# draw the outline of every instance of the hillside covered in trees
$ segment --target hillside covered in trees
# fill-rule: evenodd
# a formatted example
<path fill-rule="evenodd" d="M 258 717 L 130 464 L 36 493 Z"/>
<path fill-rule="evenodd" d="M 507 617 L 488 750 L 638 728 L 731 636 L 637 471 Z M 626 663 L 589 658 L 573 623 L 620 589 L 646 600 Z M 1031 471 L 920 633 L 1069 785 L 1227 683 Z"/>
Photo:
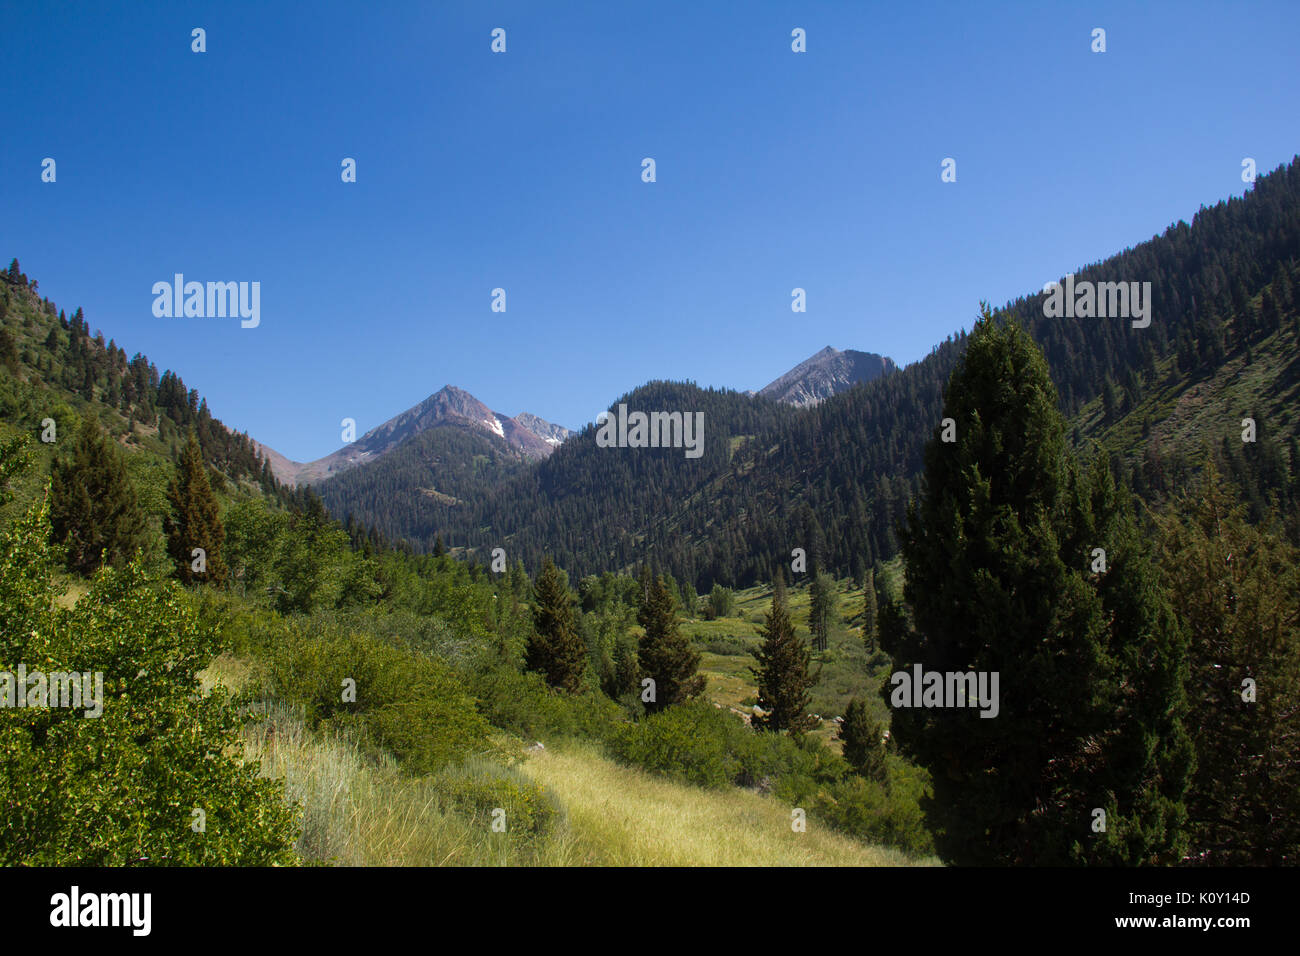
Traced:
<path fill-rule="evenodd" d="M 510 543 L 487 563 L 445 549 L 418 554 L 355 519 L 335 520 L 315 494 L 279 488 L 244 437 L 230 434 L 170 372 L 126 400 L 120 350 L 87 335 L 82 315 L 64 324 L 14 263 L 1 291 L 6 349 L 0 443 L 0 672 L 32 659 L 104 677 L 103 722 L 44 708 L 0 709 L 0 806 L 0 845 L 6 863 L 514 862 L 622 862 L 621 836 L 569 816 L 570 808 L 609 805 L 574 776 L 633 787 L 614 768 L 640 768 L 663 782 L 764 801 L 745 812 L 794 807 L 838 840 L 818 852 L 860 862 L 1207 864 L 1291 864 L 1300 857 L 1296 723 L 1300 718 L 1300 555 L 1294 542 L 1294 441 L 1287 404 L 1295 388 L 1294 260 L 1283 261 L 1234 318 L 1213 370 L 1193 371 L 1174 344 L 1132 388 L 1064 389 L 1022 311 L 983 312 L 972 333 L 942 344 L 928 360 L 804 411 L 730 392 L 657 382 L 627 396 L 629 403 L 693 402 L 728 430 L 695 460 L 672 448 L 608 456 L 585 434 L 538 467 L 462 485 L 465 513 L 526 487 L 553 504 L 538 514 L 557 537 L 531 565 Z M 743 612 L 719 574 L 680 575 L 642 560 L 618 519 L 648 522 L 650 545 L 686 534 L 683 515 L 718 509 L 693 539 L 701 548 L 729 527 L 796 528 L 812 560 L 803 566 L 773 537 L 769 577 L 758 553 L 731 552 L 755 578 Z M 916 666 L 1004 673 L 1000 718 L 899 708 L 890 676 Z M 891 456 L 918 462 L 907 482 L 880 475 L 894 517 L 879 550 L 843 551 L 881 522 L 865 509 L 832 524 L 807 501 L 841 500 L 840 473 L 868 474 Z M 1232 432 L 1174 457 L 1138 442 L 1169 427 L 1211 433 Z M 593 499 L 607 511 L 591 573 L 576 570 Z M 1227 423 L 1252 411 L 1264 440 L 1250 441 Z M 88 799 L 123 809 L 88 824 L 78 814 Z M 770 833 L 763 859 L 806 859 Z M 179 807 L 197 807 L 218 823 L 210 840 Z M 538 739 L 562 752 L 527 770 Z M 777 508 L 781 488 L 799 488 L 805 500 Z M 659 790 L 659 801 L 710 802 Z M 829 574 L 862 570 L 856 585 Z"/>
<path fill-rule="evenodd" d="M 704 457 L 688 461 L 679 450 L 645 449 L 635 455 L 610 454 L 597 446 L 591 425 L 546 461 L 511 475 L 495 468 L 474 482 L 460 482 L 454 501 L 424 494 L 417 454 L 379 461 L 323 486 L 322 493 L 336 514 L 356 513 L 387 536 L 430 551 L 439 539 L 483 562 L 496 546 L 534 568 L 545 553 L 580 575 L 653 561 L 703 591 L 715 583 L 743 587 L 766 580 L 794 547 L 805 547 L 822 568 L 861 580 L 865 569 L 898 553 L 896 526 L 919 488 L 923 445 L 939 425 L 942 391 L 965 346 L 965 333 L 957 333 L 921 361 L 802 410 L 734 392 L 699 388 L 690 383 L 652 382 L 616 399 L 632 408 L 704 411 L 707 437 Z M 1076 447 L 1098 440 L 1145 499 L 1158 504 L 1194 478 L 1208 448 L 1243 489 L 1255 518 L 1275 499 L 1294 537 L 1300 533 L 1300 453 L 1295 410 L 1300 400 L 1300 161 L 1295 161 L 1257 180 L 1248 195 L 1208 207 L 1131 249 L 1079 270 L 1075 281 L 1150 281 L 1153 315 L 1149 327 L 1135 328 L 1125 319 L 1047 317 L 1042 290 L 1018 299 L 1000 310 L 1024 326 L 1043 351 Z M 1239 441 L 1244 417 L 1255 421 L 1256 441 Z"/>

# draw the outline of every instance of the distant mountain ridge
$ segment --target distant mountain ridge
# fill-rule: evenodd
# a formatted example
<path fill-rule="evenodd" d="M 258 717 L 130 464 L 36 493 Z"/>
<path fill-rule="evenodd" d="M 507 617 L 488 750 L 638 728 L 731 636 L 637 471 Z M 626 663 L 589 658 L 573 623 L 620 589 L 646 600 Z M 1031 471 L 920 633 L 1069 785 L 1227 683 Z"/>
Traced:
<path fill-rule="evenodd" d="M 841 351 L 828 346 L 758 391 L 758 395 L 800 407 L 815 405 L 855 385 L 873 380 L 899 369 L 889 357 L 850 349 Z"/>
<path fill-rule="evenodd" d="M 290 484 L 314 484 L 357 466 L 375 461 L 400 445 L 432 428 L 455 427 L 498 439 L 509 449 L 528 459 L 541 459 L 548 456 L 571 434 L 570 430 L 528 413 L 513 417 L 495 412 L 469 392 L 452 385 L 447 385 L 420 403 L 390 419 L 330 454 L 309 463 L 294 462 L 264 444 L 256 443 L 278 480 Z"/>

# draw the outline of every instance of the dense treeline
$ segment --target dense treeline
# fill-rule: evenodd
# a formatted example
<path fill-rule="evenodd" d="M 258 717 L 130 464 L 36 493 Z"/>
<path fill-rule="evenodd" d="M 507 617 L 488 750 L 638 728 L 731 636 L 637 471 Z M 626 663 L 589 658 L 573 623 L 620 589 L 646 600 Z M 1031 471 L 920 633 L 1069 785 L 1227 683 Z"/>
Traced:
<path fill-rule="evenodd" d="M 360 526 L 377 532 L 387 540 L 404 540 L 425 550 L 433 550 L 443 515 L 450 509 L 461 510 L 486 497 L 492 489 L 528 467 L 526 459 L 502 439 L 467 426 L 441 426 L 421 432 L 384 455 L 379 468 L 356 468 L 340 473 L 316 488 L 330 512 Z"/>
<path fill-rule="evenodd" d="M 889 593 L 880 620 L 880 643 L 893 658 L 894 675 L 880 693 L 891 705 L 893 737 L 903 752 L 929 771 L 934 791 L 924 802 L 939 852 L 951 862 L 980 865 L 1295 864 L 1300 861 L 1300 748 L 1295 745 L 1300 728 L 1300 553 L 1272 527 L 1248 524 L 1232 489 L 1209 463 L 1194 490 L 1171 504 L 1155 521 L 1143 521 L 1126 486 L 1116 482 L 1105 454 L 1080 457 L 1065 442 L 1066 425 L 1042 355 L 1021 327 L 984 314 L 945 393 L 944 413 L 956 424 L 950 439 L 928 442 L 923 492 L 910 509 L 901 549 L 906 576 L 901 601 Z"/>
<path fill-rule="evenodd" d="M 92 333 L 80 307 L 69 317 L 47 298 L 40 298 L 36 281 L 27 278 L 15 258 L 0 276 L 0 360 L 10 374 L 0 379 L 0 401 L 6 420 L 39 434 L 42 420 L 52 416 L 62 429 L 71 402 L 83 408 L 92 407 L 101 415 L 108 409 L 118 435 L 138 441 L 154 435 L 164 447 L 177 450 L 191 430 L 196 434 L 206 464 L 232 480 L 250 479 L 270 494 L 284 494 L 248 435 L 231 431 L 212 415 L 205 400 L 170 369 L 162 372 L 140 352 L 131 357 L 112 339 L 105 343 L 102 331 Z"/>
<path fill-rule="evenodd" d="M 365 504 L 366 519 L 426 550 L 440 537 L 453 547 L 471 547 L 483 561 L 492 547 L 503 547 L 535 568 L 546 553 L 578 575 L 652 560 L 703 591 L 716 582 L 741 587 L 765 580 L 796 546 L 807 550 L 812 566 L 861 580 L 868 567 L 897 553 L 896 526 L 917 490 L 924 444 L 939 426 L 943 387 L 965 348 L 966 335 L 959 332 L 917 363 L 801 411 L 741 395 L 664 382 L 654 382 L 621 398 L 630 408 L 705 411 L 706 451 L 702 459 L 688 461 L 678 450 L 646 449 L 622 453 L 596 447 L 591 426 L 564 444 L 549 460 L 458 505 L 413 504 L 415 475 L 398 476 L 384 458 L 349 475 L 329 499 L 341 514 Z M 1134 328 L 1126 318 L 1061 319 L 1044 316 L 1042 291 L 1007 304 L 1002 311 L 1021 323 L 1044 351 L 1075 446 L 1098 437 L 1116 454 L 1114 466 L 1147 499 L 1157 503 L 1184 488 L 1199 470 L 1207 444 L 1239 484 L 1257 521 L 1275 504 L 1288 516 L 1293 537 L 1300 535 L 1300 449 L 1287 398 L 1300 380 L 1296 346 L 1300 328 L 1300 160 L 1259 179 L 1248 195 L 1205 208 L 1156 237 L 1077 273 L 1076 281 L 1150 281 L 1153 315 L 1148 328 Z M 1160 434 L 1178 396 L 1229 372 L 1229 363 L 1262 361 L 1274 361 L 1254 408 L 1223 407 L 1223 419 L 1257 418 L 1258 440 L 1246 446 L 1225 428 L 1187 440 Z"/>

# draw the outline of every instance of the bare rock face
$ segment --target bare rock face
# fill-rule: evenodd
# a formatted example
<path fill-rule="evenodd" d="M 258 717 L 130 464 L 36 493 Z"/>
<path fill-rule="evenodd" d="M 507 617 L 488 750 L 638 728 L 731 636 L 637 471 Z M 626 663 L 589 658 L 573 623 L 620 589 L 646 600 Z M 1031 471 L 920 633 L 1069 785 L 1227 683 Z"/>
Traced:
<path fill-rule="evenodd" d="M 869 381 L 897 370 L 895 363 L 887 357 L 853 350 L 840 351 L 828 346 L 760 390 L 758 394 L 786 403 L 802 407 L 814 405 L 857 384 Z"/>

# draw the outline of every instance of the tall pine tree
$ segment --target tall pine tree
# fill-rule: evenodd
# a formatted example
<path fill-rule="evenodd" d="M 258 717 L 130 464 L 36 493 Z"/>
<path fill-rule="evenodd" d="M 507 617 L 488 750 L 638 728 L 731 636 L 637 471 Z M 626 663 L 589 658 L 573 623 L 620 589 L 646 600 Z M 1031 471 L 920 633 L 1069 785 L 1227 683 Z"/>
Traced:
<path fill-rule="evenodd" d="M 219 505 L 211 489 L 201 450 L 195 433 L 191 430 L 167 493 L 171 511 L 164 522 L 168 552 L 175 566 L 177 578 L 184 583 L 208 583 L 220 586 L 227 580 L 228 572 L 221 555 L 225 534 L 219 514 Z"/>
<path fill-rule="evenodd" d="M 526 668 L 543 673 L 549 685 L 574 694 L 581 689 L 589 652 L 575 622 L 572 594 L 563 575 L 548 555 L 544 561 L 534 586 L 535 600 L 533 612 L 534 631 L 527 645 Z"/>
<path fill-rule="evenodd" d="M 797 635 L 786 603 L 784 580 L 778 571 L 772 603 L 761 632 L 763 642 L 754 653 L 758 666 L 751 669 L 758 682 L 758 706 L 764 713 L 754 715 L 752 725 L 760 730 L 779 731 L 786 730 L 797 736 L 812 725 L 806 711 L 810 698 L 809 690 L 815 681 L 809 672 L 810 656 L 807 647 Z"/>
<path fill-rule="evenodd" d="M 697 673 L 701 656 L 691 647 L 689 639 L 680 633 L 674 601 L 662 577 L 657 575 L 650 584 L 649 592 L 638 613 L 638 621 L 645 630 L 639 642 L 637 655 L 642 677 L 654 679 L 654 701 L 646 701 L 646 711 L 653 713 L 696 696 L 704 690 L 705 678 Z"/>
<path fill-rule="evenodd" d="M 912 625 L 882 608 L 881 635 L 898 671 L 996 672 L 1000 679 L 998 716 L 989 719 L 976 707 L 894 707 L 893 734 L 900 746 L 931 772 L 934 794 L 929 809 L 942 856 L 961 864 L 1151 863 L 1176 859 L 1185 844 L 1183 798 L 1192 754 L 1181 724 L 1185 644 L 1158 588 L 1140 536 L 1104 462 L 1081 477 L 1067 453 L 1057 395 L 1041 353 L 1019 325 L 999 325 L 985 306 L 946 391 L 943 415 L 956 423 L 956 441 L 943 442 L 938 429 L 926 449 L 924 491 L 911 509 L 902 547 Z M 1096 564 L 1095 549 L 1104 549 L 1107 565 Z"/>
<path fill-rule="evenodd" d="M 828 648 L 829 634 L 834 602 L 834 583 L 830 575 L 817 570 L 810 581 L 809 627 L 813 640 L 813 649 L 824 652 Z"/>
<path fill-rule="evenodd" d="M 1190 706 L 1197 718 L 1191 727 L 1197 763 L 1188 802 L 1194 862 L 1220 866 L 1300 864 L 1300 552 L 1272 528 L 1247 523 L 1242 505 L 1209 462 L 1199 491 L 1176 502 L 1162 518 L 1161 567 L 1169 592 L 1176 594 L 1191 644 Z"/>
<path fill-rule="evenodd" d="M 878 636 L 877 632 L 878 614 L 878 606 L 875 585 L 875 574 L 874 569 L 867 569 L 863 591 L 863 614 L 862 633 L 864 645 L 869 655 L 874 655 L 877 649 Z"/>
<path fill-rule="evenodd" d="M 145 523 L 127 472 L 123 455 L 92 418 L 83 419 L 68 455 L 56 458 L 52 468 L 51 522 L 54 540 L 65 546 L 67 567 L 82 574 L 91 574 L 105 561 L 116 567 L 122 566 L 143 543 Z"/>

